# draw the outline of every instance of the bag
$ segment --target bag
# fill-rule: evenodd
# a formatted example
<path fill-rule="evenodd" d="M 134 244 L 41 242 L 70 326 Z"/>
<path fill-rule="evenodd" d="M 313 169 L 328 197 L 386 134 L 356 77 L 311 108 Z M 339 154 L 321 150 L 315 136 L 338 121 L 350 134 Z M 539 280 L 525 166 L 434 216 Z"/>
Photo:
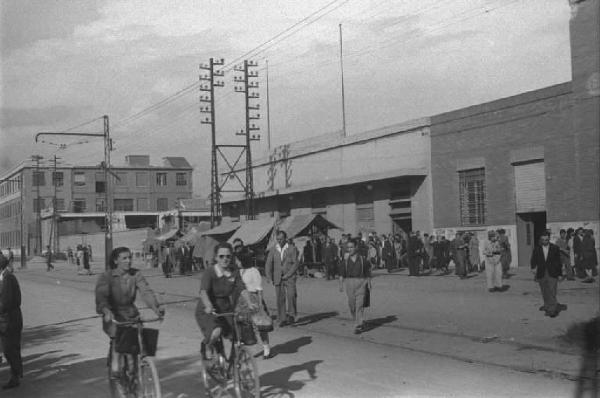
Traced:
<path fill-rule="evenodd" d="M 240 333 L 239 337 L 241 342 L 242 342 L 246 345 L 253 345 L 257 343 L 257 340 L 255 335 L 253 326 L 251 323 L 239 322 L 238 325 Z"/>
<path fill-rule="evenodd" d="M 369 287 L 368 282 L 365 287 L 365 293 L 363 303 L 363 307 L 366 308 L 370 307 L 371 295 L 371 290 Z"/>
<path fill-rule="evenodd" d="M 252 323 L 256 326 L 259 332 L 272 332 L 274 329 L 272 319 L 263 309 L 256 314 L 252 315 L 251 320 L 252 318 Z"/>
<path fill-rule="evenodd" d="M 117 326 L 114 341 L 115 346 L 115 350 L 117 353 L 138 355 L 139 351 L 139 348 L 137 332 L 137 328 L 133 327 L 125 326 Z"/>

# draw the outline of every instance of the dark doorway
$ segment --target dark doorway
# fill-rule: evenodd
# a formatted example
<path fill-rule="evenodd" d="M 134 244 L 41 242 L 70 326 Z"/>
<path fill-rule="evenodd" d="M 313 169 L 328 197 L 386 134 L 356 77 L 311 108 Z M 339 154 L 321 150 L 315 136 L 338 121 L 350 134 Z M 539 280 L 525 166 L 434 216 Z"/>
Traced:
<path fill-rule="evenodd" d="M 516 230 L 517 234 L 516 238 L 518 249 L 518 266 L 528 266 L 529 264 L 531 254 L 534 247 L 542 233 L 546 232 L 546 212 L 533 212 L 531 213 L 518 213 L 516 222 L 517 226 Z"/>
<path fill-rule="evenodd" d="M 410 218 L 398 218 L 394 217 L 392 218 L 393 224 L 392 223 L 393 234 L 399 234 L 404 237 L 406 235 L 412 230 L 412 219 Z"/>

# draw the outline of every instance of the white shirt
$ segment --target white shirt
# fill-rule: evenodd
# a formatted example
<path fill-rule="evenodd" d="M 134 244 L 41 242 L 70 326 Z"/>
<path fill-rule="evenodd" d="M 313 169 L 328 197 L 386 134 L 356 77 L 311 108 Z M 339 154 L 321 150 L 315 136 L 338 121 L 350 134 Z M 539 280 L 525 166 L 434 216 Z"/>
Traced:
<path fill-rule="evenodd" d="M 259 271 L 256 267 L 249 268 L 240 270 L 241 276 L 247 290 L 250 292 L 262 291 L 262 278 Z"/>
<path fill-rule="evenodd" d="M 276 244 L 276 248 L 280 255 L 281 260 L 283 261 L 285 252 L 288 247 L 288 246 L 287 242 L 283 247 L 283 248 L 278 244 Z"/>
<path fill-rule="evenodd" d="M 5 275 L 8 271 L 6 267 L 1 273 L 0 271 L 0 282 L 3 281 Z"/>
<path fill-rule="evenodd" d="M 544 260 L 547 260 L 549 248 L 549 245 L 545 246 L 542 246 L 542 248 L 544 256 Z"/>

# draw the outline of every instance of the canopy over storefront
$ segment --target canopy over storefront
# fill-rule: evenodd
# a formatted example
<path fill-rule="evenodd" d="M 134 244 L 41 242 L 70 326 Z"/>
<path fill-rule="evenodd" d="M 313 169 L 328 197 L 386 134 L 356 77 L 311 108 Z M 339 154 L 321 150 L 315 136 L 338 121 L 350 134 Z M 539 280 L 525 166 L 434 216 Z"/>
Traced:
<path fill-rule="evenodd" d="M 218 235 L 222 235 L 234 232 L 235 231 L 242 225 L 238 222 L 235 222 L 231 223 L 223 224 L 208 230 L 201 233 L 201 235 L 206 236 Z"/>
<path fill-rule="evenodd" d="M 154 238 L 156 240 L 161 242 L 172 241 L 178 239 L 181 235 L 181 234 L 178 229 L 172 229 L 167 232 L 161 235 Z"/>
<path fill-rule="evenodd" d="M 305 215 L 297 215 L 288 217 L 280 224 L 278 229 L 286 232 L 288 238 L 294 238 L 301 235 L 309 235 L 308 227 L 316 226 L 319 230 L 330 229 L 340 229 L 339 227 L 322 216 L 317 214 L 309 214 Z"/>
<path fill-rule="evenodd" d="M 262 219 L 245 221 L 241 226 L 227 241 L 231 243 L 236 239 L 241 239 L 246 246 L 252 246 L 260 243 L 267 237 L 273 228 L 275 223 L 275 219 L 271 217 Z"/>

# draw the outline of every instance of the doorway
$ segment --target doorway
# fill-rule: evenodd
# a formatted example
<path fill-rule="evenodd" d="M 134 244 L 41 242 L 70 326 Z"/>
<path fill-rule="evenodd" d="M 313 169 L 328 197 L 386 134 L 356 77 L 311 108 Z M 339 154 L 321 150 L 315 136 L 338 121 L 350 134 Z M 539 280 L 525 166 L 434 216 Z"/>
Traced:
<path fill-rule="evenodd" d="M 531 212 L 529 213 L 517 213 L 516 226 L 516 236 L 518 252 L 518 266 L 529 266 L 531 254 L 535 245 L 538 241 L 540 236 L 546 231 L 546 212 Z"/>

